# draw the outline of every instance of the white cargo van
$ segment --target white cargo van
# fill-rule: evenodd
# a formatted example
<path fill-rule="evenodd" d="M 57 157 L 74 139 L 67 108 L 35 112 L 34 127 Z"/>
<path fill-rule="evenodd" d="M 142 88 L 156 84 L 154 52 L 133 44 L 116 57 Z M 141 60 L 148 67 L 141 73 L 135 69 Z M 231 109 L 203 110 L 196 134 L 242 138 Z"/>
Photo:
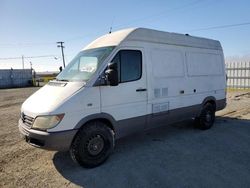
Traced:
<path fill-rule="evenodd" d="M 188 119 L 193 118 L 200 129 L 208 129 L 213 125 L 216 111 L 223 109 L 226 105 L 226 79 L 222 47 L 218 41 L 186 35 L 165 32 L 142 28 L 121 30 L 98 38 L 83 49 L 54 80 L 50 82 L 35 93 L 24 102 L 21 109 L 21 117 L 19 121 L 19 129 L 23 136 L 29 144 L 41 148 L 55 150 L 70 150 L 72 158 L 84 167 L 94 167 L 104 162 L 112 151 L 115 144 L 115 140 L 132 133 Z"/>

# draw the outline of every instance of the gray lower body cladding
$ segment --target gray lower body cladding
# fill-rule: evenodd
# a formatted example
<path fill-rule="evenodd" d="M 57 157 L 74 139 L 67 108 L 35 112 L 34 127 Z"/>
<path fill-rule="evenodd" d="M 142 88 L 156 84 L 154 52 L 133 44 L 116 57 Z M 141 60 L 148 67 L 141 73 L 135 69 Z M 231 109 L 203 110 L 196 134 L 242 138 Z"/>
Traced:
<path fill-rule="evenodd" d="M 148 129 L 155 128 L 161 126 L 170 124 L 196 117 L 200 114 L 202 108 L 202 104 L 196 105 L 176 109 L 165 112 L 136 117 L 118 121 L 116 121 L 110 116 L 113 126 L 115 130 L 116 139 L 126 136 L 130 134 Z M 23 138 L 30 144 L 37 147 L 49 150 L 65 151 L 69 149 L 74 138 L 78 130 L 82 125 L 93 118 L 109 118 L 109 115 L 105 114 L 95 115 L 89 120 L 89 117 L 85 118 L 78 123 L 75 129 L 62 131 L 60 132 L 55 132 L 51 133 L 32 129 L 27 128 L 23 123 L 22 120 L 19 120 L 19 129 Z M 226 105 L 226 99 L 216 100 L 216 111 L 223 109 Z"/>
<path fill-rule="evenodd" d="M 19 120 L 19 130 L 21 134 L 21 135 L 25 140 L 25 141 L 33 146 L 38 147 L 43 149 L 61 151 L 65 151 L 69 150 L 70 147 L 74 137 L 78 130 L 70 130 L 58 132 L 50 133 L 48 132 L 31 129 L 26 128 L 26 127 L 22 122 L 22 120 Z"/>
<path fill-rule="evenodd" d="M 226 97 L 225 99 L 217 100 L 216 103 L 216 111 L 217 111 L 221 110 L 225 108 L 227 103 L 226 102 Z"/>
<path fill-rule="evenodd" d="M 151 114 L 143 116 L 117 121 L 115 127 L 116 138 L 120 138 L 136 132 L 149 129 L 154 128 L 165 125 L 167 125 L 182 121 L 199 116 L 200 113 L 203 106 L 203 104 L 198 104 L 200 105 L 195 105 L 187 107 L 179 108 L 155 114 Z M 226 106 L 226 99 L 222 99 L 220 100 L 216 100 L 216 111 L 223 110 Z"/>

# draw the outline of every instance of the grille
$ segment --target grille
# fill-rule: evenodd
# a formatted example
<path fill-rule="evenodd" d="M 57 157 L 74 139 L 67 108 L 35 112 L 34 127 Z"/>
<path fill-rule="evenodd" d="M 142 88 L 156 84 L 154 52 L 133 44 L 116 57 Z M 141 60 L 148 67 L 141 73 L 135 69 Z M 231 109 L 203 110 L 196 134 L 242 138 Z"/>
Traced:
<path fill-rule="evenodd" d="M 24 124 L 29 128 L 31 128 L 32 124 L 33 124 L 34 118 L 31 117 L 26 115 L 23 113 L 21 114 L 21 118 Z"/>

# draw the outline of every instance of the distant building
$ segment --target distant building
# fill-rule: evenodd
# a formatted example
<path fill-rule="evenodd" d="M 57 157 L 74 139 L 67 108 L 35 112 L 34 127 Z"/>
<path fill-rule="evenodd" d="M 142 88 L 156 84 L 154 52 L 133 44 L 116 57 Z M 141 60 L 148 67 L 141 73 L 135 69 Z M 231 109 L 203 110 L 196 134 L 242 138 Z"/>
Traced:
<path fill-rule="evenodd" d="M 32 70 L 30 69 L 14 69 L 10 68 L 12 69 L 0 69 L 0 89 L 5 88 L 10 88 L 23 87 L 32 86 L 33 84 L 32 78 L 33 80 L 32 74 Z"/>

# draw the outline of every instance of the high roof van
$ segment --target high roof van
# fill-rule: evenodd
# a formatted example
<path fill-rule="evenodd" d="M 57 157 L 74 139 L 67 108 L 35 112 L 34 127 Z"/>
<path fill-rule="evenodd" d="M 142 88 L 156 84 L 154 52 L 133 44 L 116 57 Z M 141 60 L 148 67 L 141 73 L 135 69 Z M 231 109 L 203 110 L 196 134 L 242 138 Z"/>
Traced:
<path fill-rule="evenodd" d="M 219 41 L 185 35 L 142 28 L 122 30 L 105 35 L 97 39 L 85 47 L 66 67 L 58 76 L 36 92 L 25 101 L 21 108 L 21 117 L 19 121 L 19 129 L 28 144 L 41 148 L 62 151 L 69 150 L 73 160 L 85 167 L 96 167 L 105 161 L 113 150 L 117 139 L 133 133 L 189 119 L 194 119 L 198 127 L 203 130 L 208 129 L 213 125 L 215 118 L 215 112 L 222 109 L 226 106 L 226 78 L 223 51 Z"/>

